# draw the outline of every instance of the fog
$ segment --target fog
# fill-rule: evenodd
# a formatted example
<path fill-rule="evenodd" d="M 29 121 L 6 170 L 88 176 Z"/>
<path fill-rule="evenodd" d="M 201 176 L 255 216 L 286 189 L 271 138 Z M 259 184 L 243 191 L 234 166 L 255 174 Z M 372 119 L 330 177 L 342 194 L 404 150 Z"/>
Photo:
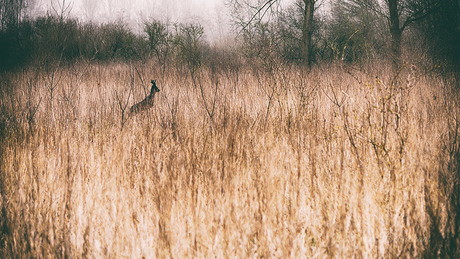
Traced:
<path fill-rule="evenodd" d="M 90 21 L 100 23 L 121 21 L 129 26 L 135 33 L 143 33 L 143 23 L 151 19 L 156 19 L 164 22 L 199 23 L 205 28 L 205 34 L 208 41 L 214 42 L 222 38 L 230 32 L 230 11 L 225 4 L 225 0 L 158 0 L 154 1 L 142 0 L 71 0 L 38 0 L 35 4 L 33 10 L 33 15 L 42 15 L 48 12 L 55 13 L 59 13 L 64 9 L 66 16 L 79 19 L 79 21 L 86 22 Z"/>

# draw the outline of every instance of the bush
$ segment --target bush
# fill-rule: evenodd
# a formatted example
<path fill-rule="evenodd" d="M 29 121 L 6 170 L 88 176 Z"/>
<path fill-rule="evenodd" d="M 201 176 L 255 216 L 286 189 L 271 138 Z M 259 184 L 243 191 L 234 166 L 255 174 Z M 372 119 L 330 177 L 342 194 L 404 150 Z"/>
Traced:
<path fill-rule="evenodd" d="M 26 21 L 21 23 L 16 27 L 10 27 L 1 31 L 0 32 L 0 71 L 11 69 L 19 66 L 23 64 L 30 59 L 30 56 L 32 52 L 33 40 L 33 31 L 32 24 Z"/>
<path fill-rule="evenodd" d="M 40 67 L 47 67 L 55 65 L 62 62 L 72 62 L 79 58 L 88 59 L 95 59 L 100 61 L 117 60 L 136 60 L 146 58 L 147 44 L 146 40 L 142 37 L 134 34 L 122 23 L 112 23 L 100 25 L 96 25 L 91 23 L 83 24 L 74 19 L 64 19 L 50 15 L 46 15 L 30 21 L 24 21 L 15 26 L 11 26 L 0 31 L 0 68 L 2 71 L 12 69 L 21 66 L 34 64 Z"/>

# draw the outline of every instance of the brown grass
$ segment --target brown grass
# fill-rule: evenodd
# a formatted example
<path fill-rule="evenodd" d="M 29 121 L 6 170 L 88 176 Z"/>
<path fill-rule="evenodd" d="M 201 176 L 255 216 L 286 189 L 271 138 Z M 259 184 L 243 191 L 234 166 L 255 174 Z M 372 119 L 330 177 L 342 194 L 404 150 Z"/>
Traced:
<path fill-rule="evenodd" d="M 122 124 L 120 107 L 129 106 L 143 99 L 142 83 L 133 65 L 111 64 L 59 68 L 53 73 L 27 71 L 5 76 L 1 101 L 2 130 L 0 203 L 2 232 L 0 253 L 12 258 L 48 257 L 133 258 L 300 258 L 325 257 L 352 258 L 439 257 L 447 247 L 459 245 L 455 209 L 455 181 L 458 177 L 458 138 L 459 108 L 451 91 L 439 78 L 404 69 L 397 82 L 392 83 L 388 73 L 382 70 L 370 75 L 354 70 L 344 70 L 337 67 L 319 68 L 307 73 L 285 66 L 275 67 L 267 72 L 244 70 L 238 77 L 212 73 L 204 67 L 197 76 L 195 85 L 190 77 L 172 70 L 163 77 L 153 64 L 146 64 L 139 73 L 145 83 L 155 78 L 161 91 L 157 94 L 154 108 Z"/>

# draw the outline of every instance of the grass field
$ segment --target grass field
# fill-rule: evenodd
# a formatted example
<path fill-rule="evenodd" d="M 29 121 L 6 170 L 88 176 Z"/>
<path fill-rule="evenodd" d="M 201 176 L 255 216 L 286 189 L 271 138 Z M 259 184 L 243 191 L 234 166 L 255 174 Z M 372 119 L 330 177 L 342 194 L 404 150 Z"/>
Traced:
<path fill-rule="evenodd" d="M 276 65 L 267 70 L 246 69 L 222 71 L 202 68 L 192 75 L 171 69 L 164 73 L 152 63 L 127 64 L 79 64 L 47 70 L 30 69 L 3 76 L 0 108 L 1 152 L 0 182 L 1 234 L 0 252 L 7 258 L 58 257 L 89 258 L 408 258 L 458 256 L 460 213 L 459 195 L 460 161 L 459 137 L 460 109 L 458 96 L 440 77 L 408 66 L 403 68 L 395 81 L 384 68 L 362 71 L 333 65 L 316 68 L 309 72 L 283 65 Z M 156 79 L 160 89 L 152 109 L 127 120 L 122 117 L 122 110 L 142 100 L 150 87 L 150 79 Z"/>

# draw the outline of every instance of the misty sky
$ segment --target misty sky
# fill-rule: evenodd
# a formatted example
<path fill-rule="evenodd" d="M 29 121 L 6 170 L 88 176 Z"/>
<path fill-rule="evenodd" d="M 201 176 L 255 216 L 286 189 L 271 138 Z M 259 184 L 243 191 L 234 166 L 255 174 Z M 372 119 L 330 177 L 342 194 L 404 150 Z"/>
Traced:
<path fill-rule="evenodd" d="M 230 26 L 229 10 L 224 4 L 224 0 L 137 0 L 52 0 L 37 0 L 34 13 L 38 15 L 46 13 L 48 11 L 60 10 L 63 2 L 64 1 L 65 6 L 71 6 L 70 17 L 77 17 L 80 21 L 111 22 L 121 20 L 128 24 L 130 28 L 137 32 L 142 32 L 143 28 L 143 22 L 151 18 L 163 21 L 187 23 L 199 23 L 204 26 L 207 39 L 211 41 L 218 40 L 228 33 Z"/>

